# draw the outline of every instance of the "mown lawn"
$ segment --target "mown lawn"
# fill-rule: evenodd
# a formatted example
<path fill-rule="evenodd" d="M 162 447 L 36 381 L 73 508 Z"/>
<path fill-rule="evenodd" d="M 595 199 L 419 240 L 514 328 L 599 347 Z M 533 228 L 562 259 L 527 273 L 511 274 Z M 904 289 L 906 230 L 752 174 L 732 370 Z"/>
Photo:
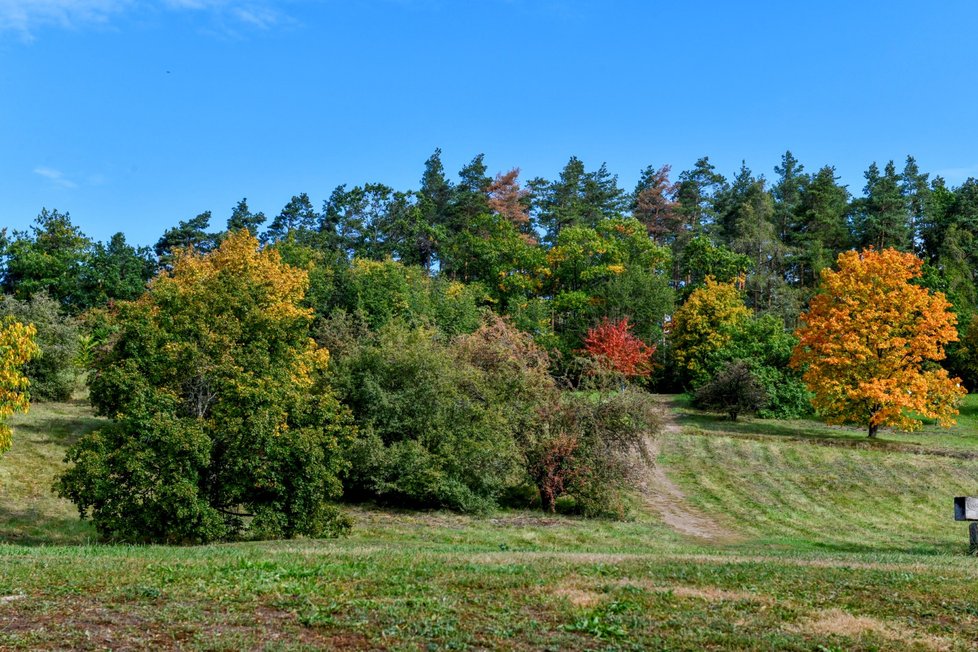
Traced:
<path fill-rule="evenodd" d="M 701 415 L 686 416 L 684 433 L 664 440 L 660 460 L 685 494 L 690 508 L 717 521 L 720 542 L 684 538 L 641 511 L 627 522 L 554 517 L 531 512 L 504 512 L 484 517 L 349 508 L 357 524 L 350 535 L 338 540 L 245 543 L 184 548 L 91 545 L 92 530 L 47 491 L 67 443 L 97 423 L 82 402 L 40 406 L 16 421 L 14 446 L 0 462 L 0 557 L 0 649 L 373 649 L 700 650 L 704 649 L 815 650 L 973 649 L 978 633 L 978 561 L 966 555 L 966 527 L 951 520 L 950 496 L 978 490 L 978 461 L 949 455 L 966 451 L 975 427 L 965 425 L 932 441 L 921 435 L 920 451 L 862 443 L 854 434 L 843 446 L 833 438 L 782 433 L 821 426 L 756 421 L 732 424 Z"/>

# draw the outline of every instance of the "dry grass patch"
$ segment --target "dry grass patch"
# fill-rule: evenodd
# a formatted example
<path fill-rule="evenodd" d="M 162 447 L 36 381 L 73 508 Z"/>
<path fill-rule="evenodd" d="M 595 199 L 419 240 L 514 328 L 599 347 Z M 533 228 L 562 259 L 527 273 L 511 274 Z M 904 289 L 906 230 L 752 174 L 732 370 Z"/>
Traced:
<path fill-rule="evenodd" d="M 863 615 L 854 615 L 839 609 L 830 609 L 817 612 L 811 617 L 791 629 L 800 633 L 817 636 L 841 636 L 849 638 L 857 638 L 867 635 L 873 635 L 895 643 L 899 642 L 910 646 L 939 651 L 949 650 L 954 647 L 954 642 L 943 637 L 925 634 L 918 634 L 908 627 L 892 621 L 886 621 Z"/>

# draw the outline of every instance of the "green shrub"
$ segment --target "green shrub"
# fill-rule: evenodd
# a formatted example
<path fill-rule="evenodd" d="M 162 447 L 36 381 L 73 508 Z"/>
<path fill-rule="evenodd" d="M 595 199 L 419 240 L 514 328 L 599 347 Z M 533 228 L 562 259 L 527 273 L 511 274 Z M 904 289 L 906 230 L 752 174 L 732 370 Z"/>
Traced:
<path fill-rule="evenodd" d="M 76 321 L 62 312 L 59 302 L 42 291 L 25 300 L 19 300 L 11 296 L 4 297 L 0 306 L 0 316 L 9 316 L 24 324 L 33 324 L 37 330 L 36 340 L 41 352 L 25 366 L 25 371 L 30 383 L 30 392 L 32 399 L 39 400 L 66 401 L 71 397 L 79 376 L 80 330 Z"/>
<path fill-rule="evenodd" d="M 356 350 L 337 361 L 334 371 L 335 385 L 353 414 L 361 434 L 349 449 L 350 468 L 343 481 L 348 499 L 369 498 L 400 505 L 450 508 L 465 511 L 480 511 L 493 506 L 506 487 L 518 480 L 519 464 L 513 429 L 505 406 L 494 400 L 498 393 L 483 371 L 460 356 L 436 330 L 428 327 L 411 327 L 396 319 L 369 336 Z"/>
<path fill-rule="evenodd" d="M 767 404 L 768 396 L 764 386 L 752 372 L 750 366 L 741 359 L 725 364 L 711 380 L 698 388 L 694 395 L 694 405 L 705 410 L 726 414 L 734 422 L 740 414 L 755 414 Z"/>
<path fill-rule="evenodd" d="M 798 339 L 785 329 L 782 320 L 772 315 L 763 315 L 742 322 L 730 332 L 730 340 L 710 356 L 703 372 L 697 379 L 694 388 L 698 388 L 717 376 L 730 362 L 741 361 L 747 364 L 752 375 L 762 386 L 766 395 L 766 401 L 757 414 L 763 418 L 791 419 L 804 417 L 812 413 L 811 394 L 802 381 L 799 374 L 788 366 L 792 351 Z"/>

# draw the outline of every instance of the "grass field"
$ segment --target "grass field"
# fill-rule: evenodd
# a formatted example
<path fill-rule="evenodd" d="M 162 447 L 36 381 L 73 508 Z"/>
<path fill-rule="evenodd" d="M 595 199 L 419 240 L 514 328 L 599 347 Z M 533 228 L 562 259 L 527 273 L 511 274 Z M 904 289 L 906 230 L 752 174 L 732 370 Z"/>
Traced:
<path fill-rule="evenodd" d="M 861 432 L 806 422 L 745 421 L 733 424 L 681 408 L 677 414 L 682 431 L 663 438 L 658 461 L 685 495 L 683 508 L 714 524 L 715 540 L 679 535 L 653 514 L 637 511 L 632 521 L 616 522 L 508 511 L 480 518 L 443 513 L 416 513 L 350 508 L 356 524 L 351 536 L 336 540 L 253 543 L 180 548 L 92 545 L 93 530 L 48 491 L 68 442 L 98 423 L 83 402 L 34 406 L 30 415 L 15 418 L 14 446 L 0 461 L 0 549 L 0 649 L 468 649 L 609 650 L 613 649 L 970 650 L 978 639 L 978 561 L 967 556 L 966 526 L 952 521 L 951 496 L 978 492 L 978 400 L 970 396 L 960 423 L 953 431 L 898 435 L 883 431 L 880 442 L 867 442 Z"/>

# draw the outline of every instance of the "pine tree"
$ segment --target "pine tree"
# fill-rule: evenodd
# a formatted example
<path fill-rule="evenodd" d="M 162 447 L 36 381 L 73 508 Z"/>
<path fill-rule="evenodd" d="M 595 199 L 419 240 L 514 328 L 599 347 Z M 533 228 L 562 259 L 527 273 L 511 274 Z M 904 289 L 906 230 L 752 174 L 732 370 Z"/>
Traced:
<path fill-rule="evenodd" d="M 233 209 L 232 213 L 227 222 L 227 230 L 231 232 L 243 229 L 247 229 L 251 235 L 256 236 L 261 225 L 265 222 L 266 218 L 262 212 L 252 213 L 248 206 L 246 198 L 242 198 Z"/>
<path fill-rule="evenodd" d="M 679 224 L 678 206 L 675 200 L 677 185 L 668 179 L 672 168 L 667 164 L 655 169 L 651 164 L 643 170 L 632 196 L 631 212 L 633 216 L 645 225 L 652 240 L 660 244 L 670 244 L 675 240 Z"/>
<path fill-rule="evenodd" d="M 857 243 L 861 248 L 873 247 L 879 250 L 886 248 L 895 248 L 901 251 L 911 251 L 911 233 L 905 200 L 900 187 L 900 178 L 897 174 L 893 161 L 889 161 L 881 174 L 875 162 L 871 164 L 865 174 L 866 182 L 864 196 L 853 203 L 853 219 Z"/>
<path fill-rule="evenodd" d="M 307 194 L 303 193 L 293 197 L 271 223 L 263 238 L 265 242 L 277 242 L 283 240 L 291 234 L 298 239 L 308 239 L 319 230 L 320 219 Z"/>

